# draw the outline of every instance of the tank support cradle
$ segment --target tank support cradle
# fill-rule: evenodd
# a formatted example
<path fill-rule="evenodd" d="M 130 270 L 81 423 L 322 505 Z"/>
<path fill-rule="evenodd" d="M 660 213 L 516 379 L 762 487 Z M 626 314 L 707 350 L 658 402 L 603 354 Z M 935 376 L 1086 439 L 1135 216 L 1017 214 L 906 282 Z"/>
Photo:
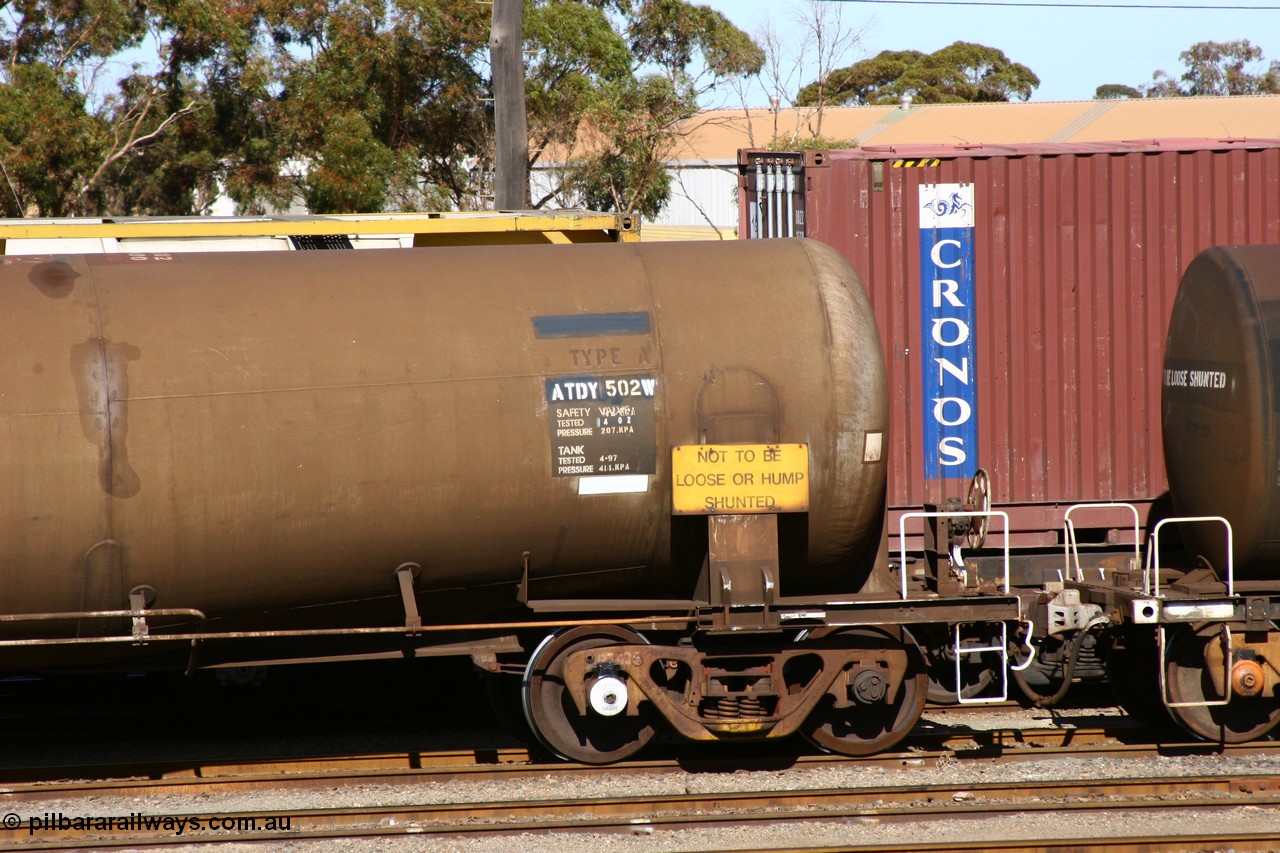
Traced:
<path fill-rule="evenodd" d="M 708 563 L 710 580 L 707 599 L 715 610 L 710 631 L 776 628 L 778 624 L 777 612 L 773 606 L 776 600 L 779 563 L 777 515 L 771 514 L 753 515 L 717 515 L 708 517 Z"/>

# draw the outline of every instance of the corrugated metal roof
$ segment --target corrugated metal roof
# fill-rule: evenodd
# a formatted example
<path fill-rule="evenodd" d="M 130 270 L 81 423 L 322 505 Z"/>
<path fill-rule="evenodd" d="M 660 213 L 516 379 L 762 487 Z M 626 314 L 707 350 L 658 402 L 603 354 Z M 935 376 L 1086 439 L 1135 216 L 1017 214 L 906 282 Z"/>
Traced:
<path fill-rule="evenodd" d="M 774 138 L 811 137 L 817 128 L 817 116 L 814 110 L 781 110 L 775 115 L 771 110 L 756 109 L 752 110 L 714 110 L 701 112 L 680 126 L 670 159 L 674 161 L 736 161 L 737 150 L 741 148 L 764 147 Z M 827 108 L 823 117 L 822 136 L 831 139 L 848 139 L 860 137 L 880 121 L 891 119 L 897 108 L 891 106 Z M 827 120 L 838 113 L 838 129 L 833 128 Z"/>
<path fill-rule="evenodd" d="M 821 135 L 832 140 L 855 140 L 858 147 L 922 144 L 1011 144 L 1045 142 L 1078 143 L 1175 138 L 1228 139 L 1280 137 L 1280 95 L 1255 96 L 981 104 L 923 104 L 904 109 L 895 106 L 827 107 L 822 118 Z M 738 149 L 768 146 L 776 130 L 779 137 L 810 137 L 817 124 L 814 110 L 780 110 L 776 117 L 769 110 L 724 110 L 703 112 L 685 124 L 671 160 L 678 162 L 721 162 L 735 159 Z"/>

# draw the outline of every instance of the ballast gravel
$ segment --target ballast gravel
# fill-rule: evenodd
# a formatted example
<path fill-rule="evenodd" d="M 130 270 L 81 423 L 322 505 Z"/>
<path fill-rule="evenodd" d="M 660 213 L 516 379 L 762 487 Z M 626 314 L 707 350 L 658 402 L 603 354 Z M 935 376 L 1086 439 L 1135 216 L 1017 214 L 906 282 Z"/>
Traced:
<path fill-rule="evenodd" d="M 905 768 L 829 767 L 752 772 L 629 774 L 624 770 L 577 781 L 552 774 L 541 778 L 504 781 L 453 781 L 433 784 L 375 785 L 186 797 L 137 797 L 34 801 L 22 804 L 30 813 L 182 815 L 190 813 L 213 814 L 451 803 L 547 800 L 775 790 L 854 789 L 910 785 L 966 785 L 1105 778 L 1164 778 L 1280 773 L 1280 758 L 1202 756 L 1153 759 L 1059 759 L 976 765 L 960 760 Z M 1065 811 L 1045 814 L 1018 813 L 980 820 L 939 819 L 917 824 L 882 823 L 874 816 L 826 822 L 778 822 L 763 826 L 668 831 L 639 822 L 630 835 L 573 833 L 486 838 L 425 839 L 411 835 L 326 842 L 287 842 L 284 835 L 272 849 L 367 851 L 429 850 L 435 853 L 541 852 L 634 851 L 785 849 L 800 846 L 937 842 L 941 840 L 1023 840 L 1046 836 L 1092 838 L 1144 835 L 1156 829 L 1139 814 L 1089 812 L 1086 818 Z M 1280 840 L 1280 812 L 1245 806 L 1219 813 L 1161 817 L 1160 831 L 1177 830 L 1191 837 L 1210 829 L 1265 832 Z M 262 847 L 230 842 L 222 850 L 258 850 Z"/>
<path fill-rule="evenodd" d="M 558 774 L 511 780 L 470 780 L 407 784 L 376 784 L 187 796 L 103 797 L 25 801 L 16 810 L 25 814 L 118 815 L 232 815 L 239 812 L 274 813 L 316 809 L 354 809 L 419 805 L 728 793 L 774 790 L 837 789 L 945 785 L 962 790 L 965 785 L 1119 778 L 1184 778 L 1280 773 L 1280 756 L 1184 756 L 1149 759 L 1028 757 L 1020 762 L 998 764 L 967 758 L 938 761 L 906 759 L 901 767 L 840 766 L 802 767 L 772 771 L 628 773 L 625 766 L 591 777 L 568 778 Z M 428 851 L 432 853 L 600 853 L 754 850 L 1015 840 L 1033 845 L 1037 837 L 1096 839 L 1145 835 L 1157 830 L 1187 835 L 1187 850 L 1216 849 L 1194 841 L 1208 833 L 1227 831 L 1262 833 L 1280 839 L 1280 811 L 1242 805 L 1219 812 L 1160 816 L 1157 827 L 1142 812 L 1018 812 L 977 820 L 944 816 L 918 823 L 894 823 L 871 815 L 810 822 L 780 819 L 772 823 L 670 831 L 638 821 L 628 834 L 568 833 L 471 838 L 425 838 L 409 830 L 407 834 L 322 841 L 289 841 L 286 832 L 268 846 L 274 850 L 341 851 Z M 977 730 L 1003 728 L 1068 728 L 1095 725 L 1098 717 L 1116 717 L 1114 708 L 1071 712 L 1031 710 L 926 714 L 925 724 L 964 726 Z M 506 736 L 489 731 L 455 731 L 419 739 L 416 748 L 426 750 L 514 745 Z M 269 741 L 249 739 L 217 745 L 242 756 L 274 752 Z M 171 750 L 176 757 L 194 747 L 181 739 L 170 744 L 152 741 L 145 750 L 152 760 Z M 274 748 L 299 754 L 326 747 L 302 738 Z M 264 846 L 227 839 L 219 844 L 220 851 L 261 851 Z M 1280 840 L 1237 849 L 1280 851 Z M 361 752 L 348 738 L 332 751 Z M 364 745 L 370 753 L 400 747 L 381 747 L 376 738 Z M 166 849 L 205 851 L 207 843 Z M 957 809 L 971 802 L 962 792 L 956 799 Z M 205 742 L 200 754 L 218 751 Z"/>
<path fill-rule="evenodd" d="M 808 847 L 856 848 L 863 845 L 905 845 L 1020 840 L 1034 847 L 1036 837 L 1103 839 L 1141 836 L 1150 830 L 1138 816 L 1117 813 L 1084 822 L 1068 814 L 1045 816 L 1022 814 L 993 819 L 936 821 L 926 824 L 882 826 L 866 820 L 841 823 L 779 823 L 762 826 L 652 833 L 641 826 L 633 835 L 599 834 L 517 835 L 494 839 L 421 839 L 413 836 L 321 842 L 288 842 L 272 846 L 275 850 L 337 851 L 363 853 L 413 851 L 417 853 L 591 853 L 667 853 L 671 851 L 724 851 L 791 850 Z M 1188 836 L 1187 851 L 1217 851 L 1223 848 L 1195 843 L 1194 839 L 1208 830 L 1246 831 L 1255 826 L 1261 831 L 1280 833 L 1280 821 L 1259 809 L 1243 808 L 1202 818 L 1186 816 L 1163 821 L 1161 828 Z M 219 850 L 246 853 L 262 850 L 260 846 L 233 843 L 219 846 Z M 1254 847 L 1232 848 L 1238 851 L 1280 851 L 1280 842 Z M 206 847 L 188 846 L 168 849 L 195 852 Z"/>

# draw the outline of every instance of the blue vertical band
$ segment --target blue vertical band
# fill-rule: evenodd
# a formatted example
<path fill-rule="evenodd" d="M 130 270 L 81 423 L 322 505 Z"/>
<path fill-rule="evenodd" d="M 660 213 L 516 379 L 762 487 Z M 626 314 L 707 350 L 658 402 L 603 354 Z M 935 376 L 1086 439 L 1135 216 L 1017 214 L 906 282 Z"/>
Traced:
<path fill-rule="evenodd" d="M 922 414 L 924 429 L 924 480 L 973 476 L 977 468 L 977 392 L 974 227 L 926 227 L 923 223 L 920 231 L 923 401 Z"/>

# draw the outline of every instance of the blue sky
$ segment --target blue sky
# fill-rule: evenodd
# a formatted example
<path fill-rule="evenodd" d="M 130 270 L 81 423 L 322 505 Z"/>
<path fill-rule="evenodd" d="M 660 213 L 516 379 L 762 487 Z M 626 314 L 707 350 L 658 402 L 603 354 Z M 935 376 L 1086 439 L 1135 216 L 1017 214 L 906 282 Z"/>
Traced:
<path fill-rule="evenodd" d="M 1118 83 L 1134 86 L 1150 81 L 1152 73 L 1161 68 L 1176 78 L 1184 71 L 1178 55 L 1196 42 L 1248 40 L 1263 50 L 1267 63 L 1280 58 L 1280 0 L 1116 0 L 1114 6 L 1194 4 L 1195 9 L 1096 8 L 1107 0 L 1087 0 L 1094 8 L 1062 8 L 1069 0 L 1037 8 L 989 5 L 921 5 L 895 2 L 838 2 L 845 26 L 863 32 L 861 43 L 849 53 L 846 65 L 888 49 L 932 52 L 960 39 L 1001 49 L 1009 58 L 1030 68 L 1042 81 L 1032 96 L 1033 101 L 1090 100 L 1099 84 Z M 747 33 L 756 35 L 763 20 L 771 20 L 785 43 L 790 36 L 798 40 L 801 31 L 793 19 L 805 10 L 806 0 L 697 0 L 722 12 Z M 767 106 L 767 95 L 759 91 L 751 93 L 751 106 Z M 1251 6 L 1250 10 L 1230 10 L 1229 6 Z"/>

